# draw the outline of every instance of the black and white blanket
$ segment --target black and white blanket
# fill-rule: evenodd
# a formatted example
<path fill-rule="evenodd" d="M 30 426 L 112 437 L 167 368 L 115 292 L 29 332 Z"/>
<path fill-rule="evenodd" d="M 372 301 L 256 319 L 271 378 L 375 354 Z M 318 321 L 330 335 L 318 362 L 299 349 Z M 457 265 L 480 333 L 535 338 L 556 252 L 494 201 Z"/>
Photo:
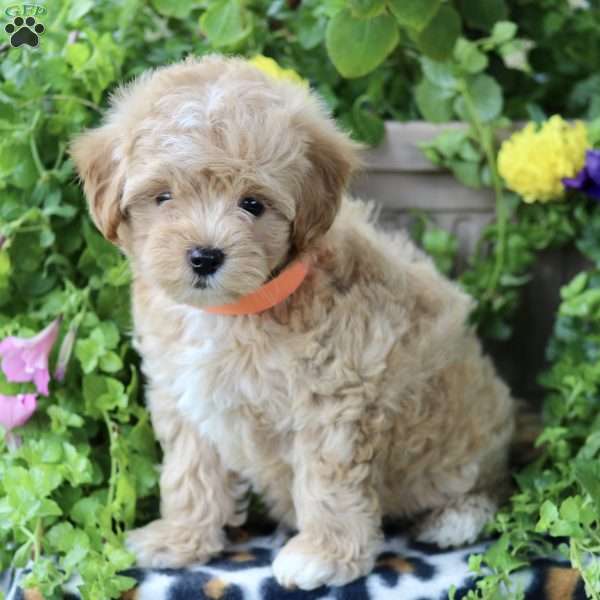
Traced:
<path fill-rule="evenodd" d="M 445 600 L 453 595 L 456 600 L 462 599 L 474 588 L 475 582 L 467 564 L 470 554 L 484 552 L 486 543 L 458 550 L 442 551 L 436 548 L 412 542 L 394 528 L 388 528 L 384 545 L 373 570 L 368 576 L 341 587 L 322 587 L 309 592 L 283 589 L 274 579 L 271 570 L 271 561 L 290 534 L 279 531 L 243 539 L 231 545 L 228 551 L 207 565 L 192 566 L 186 569 L 132 569 L 124 573 L 138 580 L 137 587 L 123 595 L 123 600 Z M 584 600 L 586 596 L 583 583 L 577 571 L 557 560 L 542 560 L 513 576 L 514 589 L 505 597 L 515 598 L 519 589 L 523 591 L 525 600 Z M 0 590 L 4 592 L 6 600 L 27 600 L 41 597 L 23 592 L 19 587 L 19 582 L 27 570 L 6 572 L 0 580 Z M 64 597 L 73 600 L 79 599 L 76 579 L 64 591 Z"/>

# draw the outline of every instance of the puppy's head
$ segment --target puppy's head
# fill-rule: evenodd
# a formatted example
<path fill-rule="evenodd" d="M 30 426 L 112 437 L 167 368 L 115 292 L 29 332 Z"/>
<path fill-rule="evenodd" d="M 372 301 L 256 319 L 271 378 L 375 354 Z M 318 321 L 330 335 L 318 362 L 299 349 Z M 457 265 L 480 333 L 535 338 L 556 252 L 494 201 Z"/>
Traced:
<path fill-rule="evenodd" d="M 357 162 L 355 145 L 336 128 L 312 93 L 296 84 L 272 79 L 243 60 L 212 56 L 163 68 L 148 74 L 116 93 L 104 125 L 75 139 L 71 151 L 84 185 L 93 219 L 102 233 L 129 254 L 135 274 L 168 293 L 176 301 L 200 307 L 231 302 L 261 286 L 277 268 L 306 251 L 333 223 L 346 184 Z"/>

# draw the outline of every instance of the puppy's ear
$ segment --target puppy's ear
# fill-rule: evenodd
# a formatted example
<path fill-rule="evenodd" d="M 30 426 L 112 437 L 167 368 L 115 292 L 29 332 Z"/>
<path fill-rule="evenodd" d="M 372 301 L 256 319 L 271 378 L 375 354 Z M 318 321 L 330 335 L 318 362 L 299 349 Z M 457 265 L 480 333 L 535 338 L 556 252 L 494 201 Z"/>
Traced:
<path fill-rule="evenodd" d="M 118 245 L 120 241 L 118 233 L 119 228 L 125 216 L 120 206 L 124 183 L 124 174 L 123 161 L 118 156 L 118 138 L 114 127 L 107 125 L 88 131 L 77 137 L 70 146 L 70 153 L 75 163 L 80 177 L 84 184 L 84 188 L 92 218 L 97 227 L 108 240 Z"/>
<path fill-rule="evenodd" d="M 351 140 L 348 136 L 337 129 L 332 120 L 320 120 L 308 125 L 308 138 L 307 157 L 310 163 L 309 172 L 303 184 L 300 200 L 296 208 L 296 214 L 292 231 L 292 243 L 295 251 L 299 252 L 308 247 L 331 227 L 340 205 L 342 196 L 352 174 L 360 164 L 358 150 L 361 146 Z"/>

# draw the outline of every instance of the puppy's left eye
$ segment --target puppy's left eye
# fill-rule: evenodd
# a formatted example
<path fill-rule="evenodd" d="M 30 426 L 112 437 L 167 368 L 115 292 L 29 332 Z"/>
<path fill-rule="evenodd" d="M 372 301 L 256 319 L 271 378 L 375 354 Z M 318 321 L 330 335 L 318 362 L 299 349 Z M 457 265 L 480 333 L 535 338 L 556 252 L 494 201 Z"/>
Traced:
<path fill-rule="evenodd" d="M 253 215 L 257 217 L 261 216 L 265 210 L 265 206 L 261 201 L 256 198 L 251 196 L 243 197 L 239 202 L 239 207 Z"/>
<path fill-rule="evenodd" d="M 172 195 L 169 191 L 158 194 L 155 198 L 157 204 L 160 205 L 167 201 L 172 199 Z"/>

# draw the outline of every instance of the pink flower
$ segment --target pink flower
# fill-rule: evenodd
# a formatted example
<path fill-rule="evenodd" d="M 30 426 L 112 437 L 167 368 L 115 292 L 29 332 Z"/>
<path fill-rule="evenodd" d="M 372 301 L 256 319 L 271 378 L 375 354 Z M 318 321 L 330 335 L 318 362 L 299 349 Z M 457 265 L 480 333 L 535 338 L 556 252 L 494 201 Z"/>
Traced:
<path fill-rule="evenodd" d="M 26 423 L 34 412 L 37 405 L 35 392 L 28 394 L 20 394 L 16 396 L 5 396 L 0 394 L 0 423 L 7 431 L 11 431 L 13 428 L 22 426 Z"/>
<path fill-rule="evenodd" d="M 48 367 L 48 357 L 58 334 L 60 318 L 54 320 L 48 327 L 32 338 L 7 337 L 0 344 L 0 356 L 2 360 L 2 369 L 9 382 L 21 383 L 33 381 L 39 393 L 48 395 L 48 385 L 50 378 Z"/>

